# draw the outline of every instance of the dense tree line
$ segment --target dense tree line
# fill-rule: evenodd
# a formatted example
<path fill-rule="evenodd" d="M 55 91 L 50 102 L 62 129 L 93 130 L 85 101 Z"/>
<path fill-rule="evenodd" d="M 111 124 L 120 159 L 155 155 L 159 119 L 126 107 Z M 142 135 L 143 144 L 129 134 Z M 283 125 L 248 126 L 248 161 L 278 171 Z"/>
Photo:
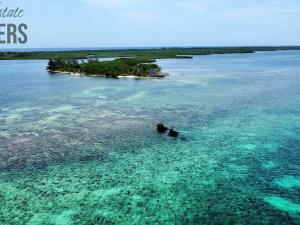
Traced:
<path fill-rule="evenodd" d="M 47 69 L 50 71 L 57 71 L 64 72 L 79 73 L 84 75 L 97 76 L 103 76 L 114 77 L 122 75 L 132 75 L 144 77 L 153 76 L 161 76 L 161 69 L 158 65 L 154 64 L 155 60 L 148 59 L 134 58 L 121 58 L 111 61 L 104 61 L 100 62 L 96 60 L 90 60 L 87 62 L 83 62 L 81 64 L 78 60 L 74 59 L 70 60 L 54 59 L 49 60 Z"/>
<path fill-rule="evenodd" d="M 257 51 L 266 51 L 289 50 L 300 50 L 300 46 L 285 46 L 271 47 L 265 46 L 267 47 L 205 47 L 183 48 L 163 48 L 147 49 L 143 49 L 103 50 L 91 50 L 69 51 L 47 51 L 25 52 L 0 52 L 0 60 L 9 59 L 47 59 L 51 58 L 70 59 L 80 59 L 93 57 L 97 58 L 114 57 L 137 57 L 153 59 L 172 58 L 192 58 L 192 55 L 199 55 L 222 54 L 249 53 L 253 53 Z"/>

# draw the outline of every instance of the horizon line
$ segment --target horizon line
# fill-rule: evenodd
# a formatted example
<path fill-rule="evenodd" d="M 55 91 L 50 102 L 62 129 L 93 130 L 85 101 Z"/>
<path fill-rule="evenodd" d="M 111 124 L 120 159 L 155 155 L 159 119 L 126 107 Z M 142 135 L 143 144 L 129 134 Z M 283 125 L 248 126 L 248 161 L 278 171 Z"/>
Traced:
<path fill-rule="evenodd" d="M 8 48 L 4 48 L 0 49 L 0 52 L 11 52 L 18 51 L 16 52 L 26 51 L 35 52 L 35 50 L 38 51 L 63 51 L 61 50 L 68 51 L 76 50 L 79 51 L 91 51 L 112 50 L 120 50 L 141 49 L 139 50 L 148 49 L 153 49 L 174 48 L 265 48 L 272 47 L 270 48 L 291 47 L 299 47 L 300 49 L 300 44 L 298 45 L 221 45 L 211 45 L 203 46 L 197 45 L 168 46 L 140 46 L 136 47 L 130 46 L 122 47 L 124 46 L 110 47 L 24 47 Z"/>

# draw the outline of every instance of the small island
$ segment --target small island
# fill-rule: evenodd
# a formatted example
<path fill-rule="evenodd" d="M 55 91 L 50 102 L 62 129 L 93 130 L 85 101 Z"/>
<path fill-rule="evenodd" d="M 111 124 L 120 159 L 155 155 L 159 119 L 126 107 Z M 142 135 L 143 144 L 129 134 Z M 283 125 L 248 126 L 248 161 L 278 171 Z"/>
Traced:
<path fill-rule="evenodd" d="M 134 58 L 121 58 L 111 61 L 102 61 L 100 62 L 96 59 L 89 59 L 88 62 L 84 62 L 80 63 L 77 59 L 49 59 L 47 70 L 56 73 L 61 72 L 65 73 L 76 74 L 84 76 L 91 76 L 98 77 L 96 76 L 108 77 L 112 77 L 114 78 L 122 76 L 147 77 L 151 77 L 155 78 L 162 77 L 166 76 L 166 74 L 161 72 L 161 68 L 157 65 L 153 63 L 156 61 L 152 59 Z"/>

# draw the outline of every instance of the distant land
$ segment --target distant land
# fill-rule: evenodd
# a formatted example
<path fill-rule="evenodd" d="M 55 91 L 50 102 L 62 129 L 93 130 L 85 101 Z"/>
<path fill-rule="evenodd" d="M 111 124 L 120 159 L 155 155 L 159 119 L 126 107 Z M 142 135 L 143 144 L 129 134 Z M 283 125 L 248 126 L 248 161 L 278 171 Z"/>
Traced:
<path fill-rule="evenodd" d="M 0 51 L 0 60 L 15 60 L 38 59 L 80 59 L 97 58 L 120 57 L 134 57 L 146 59 L 156 59 L 179 58 L 192 58 L 193 55 L 201 55 L 224 54 L 252 53 L 259 51 L 267 51 L 290 50 L 300 50 L 300 46 L 267 46 L 263 47 L 262 46 L 258 47 L 181 47 L 149 48 L 127 48 L 110 49 L 90 50 L 92 49 L 84 50 L 79 50 L 65 49 L 61 50 L 57 49 L 50 51 L 46 50 L 30 51 L 11 50 L 7 51 Z"/>

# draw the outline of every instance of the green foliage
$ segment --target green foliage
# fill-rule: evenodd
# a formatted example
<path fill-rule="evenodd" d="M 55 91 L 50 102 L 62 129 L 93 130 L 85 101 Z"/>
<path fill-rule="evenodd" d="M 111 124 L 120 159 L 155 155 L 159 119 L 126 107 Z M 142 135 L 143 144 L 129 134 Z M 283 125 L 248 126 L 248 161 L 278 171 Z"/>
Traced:
<path fill-rule="evenodd" d="M 64 60 L 60 59 L 51 59 L 49 60 L 47 69 L 51 71 L 57 71 L 66 72 L 79 73 L 84 75 L 95 76 L 99 76 L 116 77 L 122 75 L 132 75 L 144 77 L 152 76 L 154 77 L 161 76 L 161 69 L 158 65 L 154 64 L 155 60 L 146 59 L 138 58 L 122 58 L 112 61 L 107 61 L 99 62 L 96 60 L 90 60 L 86 63 L 80 63 L 75 59 L 68 59 Z"/>
<path fill-rule="evenodd" d="M 95 58 L 118 57 L 135 57 L 147 59 L 179 58 L 191 58 L 191 55 L 200 55 L 221 54 L 244 53 L 252 53 L 256 51 L 265 51 L 288 50 L 300 50 L 300 46 L 280 46 L 278 47 L 231 47 L 209 48 L 167 48 L 145 49 L 138 49 L 116 50 L 92 50 L 72 51 L 32 52 L 0 52 L 0 60 L 25 59 L 47 59 L 51 58 L 60 59 L 80 59 Z"/>

